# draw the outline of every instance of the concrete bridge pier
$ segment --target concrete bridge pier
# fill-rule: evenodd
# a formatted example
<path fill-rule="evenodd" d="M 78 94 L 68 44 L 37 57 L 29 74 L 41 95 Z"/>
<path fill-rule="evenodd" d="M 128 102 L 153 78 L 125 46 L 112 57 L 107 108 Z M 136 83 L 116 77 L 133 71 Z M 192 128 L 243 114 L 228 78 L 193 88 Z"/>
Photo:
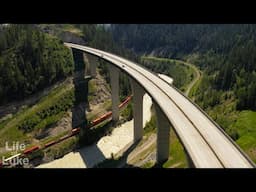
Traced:
<path fill-rule="evenodd" d="M 88 54 L 87 54 L 84 52 L 82 52 L 83 56 L 84 68 L 84 75 L 86 76 L 90 76 L 90 69 L 89 66 L 90 68 L 89 63 Z"/>
<path fill-rule="evenodd" d="M 98 59 L 96 57 L 89 54 L 85 55 L 87 56 L 89 65 L 89 73 L 92 78 L 95 78 L 96 76 L 96 70 L 98 63 Z"/>
<path fill-rule="evenodd" d="M 113 122 L 117 122 L 119 119 L 119 108 L 118 106 L 120 101 L 119 96 L 119 69 L 113 66 L 114 65 L 109 65 L 110 81 L 111 88 L 112 106 L 112 118 Z"/>
<path fill-rule="evenodd" d="M 73 78 L 74 88 L 74 104 L 72 110 L 72 128 L 75 128 L 79 126 L 81 129 L 81 135 L 83 135 L 84 134 L 87 123 L 86 116 L 86 107 L 88 107 L 88 100 L 87 96 L 88 90 L 88 83 L 90 79 L 90 78 L 86 77 L 85 74 L 85 68 L 86 66 L 83 53 L 82 51 L 75 49 L 72 48 L 72 52 L 74 61 L 74 74 Z"/>
<path fill-rule="evenodd" d="M 138 141 L 138 140 L 142 139 L 143 135 L 143 97 L 145 93 L 145 91 L 137 82 L 130 78 L 131 85 L 133 94 L 133 109 L 134 127 L 134 142 Z"/>
<path fill-rule="evenodd" d="M 170 129 L 171 125 L 170 125 L 169 121 L 158 105 L 154 102 L 155 112 L 156 112 L 157 134 L 157 163 L 161 163 L 167 160 L 169 156 L 169 147 Z"/>

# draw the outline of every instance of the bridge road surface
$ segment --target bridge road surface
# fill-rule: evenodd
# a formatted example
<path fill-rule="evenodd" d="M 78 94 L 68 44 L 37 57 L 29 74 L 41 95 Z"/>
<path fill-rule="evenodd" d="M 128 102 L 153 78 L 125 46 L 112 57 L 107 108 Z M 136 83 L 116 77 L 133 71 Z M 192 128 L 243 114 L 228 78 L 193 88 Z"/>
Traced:
<path fill-rule="evenodd" d="M 170 85 L 153 73 L 135 63 L 110 53 L 88 47 L 70 43 L 65 43 L 66 46 L 77 49 L 101 58 L 119 68 L 139 83 L 153 99 L 158 105 L 169 120 L 193 163 L 195 167 L 200 168 L 251 168 L 256 166 L 254 164 L 249 158 L 229 136 L 203 111 L 174 87 Z"/>

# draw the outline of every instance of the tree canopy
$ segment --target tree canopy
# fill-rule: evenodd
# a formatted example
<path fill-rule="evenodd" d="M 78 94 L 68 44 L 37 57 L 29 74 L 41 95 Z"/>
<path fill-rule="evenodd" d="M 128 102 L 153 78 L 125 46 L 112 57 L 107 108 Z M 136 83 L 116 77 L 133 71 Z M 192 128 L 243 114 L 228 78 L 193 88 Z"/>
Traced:
<path fill-rule="evenodd" d="M 73 69 L 73 61 L 69 50 L 65 47 L 61 41 L 57 39 L 41 32 L 33 25 L 10 25 L 1 29 L 0 32 L 0 104 L 5 102 L 23 98 L 67 76 L 71 74 Z"/>

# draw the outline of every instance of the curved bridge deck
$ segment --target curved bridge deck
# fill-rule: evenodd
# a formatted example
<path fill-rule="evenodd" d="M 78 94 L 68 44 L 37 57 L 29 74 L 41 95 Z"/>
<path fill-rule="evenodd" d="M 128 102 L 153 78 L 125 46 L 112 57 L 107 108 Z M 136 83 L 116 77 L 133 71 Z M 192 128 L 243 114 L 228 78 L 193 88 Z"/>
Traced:
<path fill-rule="evenodd" d="M 170 85 L 153 73 L 135 63 L 110 53 L 88 47 L 70 43 L 65 43 L 66 46 L 83 51 L 103 59 L 109 62 L 119 68 L 140 84 L 158 105 L 169 120 L 192 161 L 195 167 L 202 168 L 250 168 L 254 167 L 254 164 L 248 157 L 218 125 L 203 111 L 174 87 Z"/>

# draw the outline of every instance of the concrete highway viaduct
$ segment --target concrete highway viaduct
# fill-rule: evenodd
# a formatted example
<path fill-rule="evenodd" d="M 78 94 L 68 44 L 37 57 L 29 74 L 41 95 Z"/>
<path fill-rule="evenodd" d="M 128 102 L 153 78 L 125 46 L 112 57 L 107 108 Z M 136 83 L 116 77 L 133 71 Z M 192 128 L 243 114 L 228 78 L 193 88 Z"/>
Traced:
<path fill-rule="evenodd" d="M 140 140 L 143 135 L 143 94 L 148 93 L 151 97 L 155 107 L 157 122 L 157 162 L 162 162 L 168 159 L 169 155 L 169 143 L 170 127 L 172 126 L 184 148 L 191 166 L 198 168 L 252 168 L 256 166 L 245 153 L 240 148 L 223 130 L 219 125 L 215 122 L 198 106 L 194 103 L 175 87 L 169 84 L 154 73 L 135 63 L 113 54 L 103 51 L 85 46 L 69 43 L 64 44 L 72 49 L 75 63 L 78 59 L 75 57 L 82 57 L 83 54 L 86 54 L 90 64 L 89 69 L 91 76 L 95 78 L 97 58 L 105 60 L 109 65 L 110 78 L 112 101 L 112 121 L 118 121 L 119 117 L 119 75 L 121 72 L 127 74 L 130 80 L 133 94 L 134 142 Z"/>

